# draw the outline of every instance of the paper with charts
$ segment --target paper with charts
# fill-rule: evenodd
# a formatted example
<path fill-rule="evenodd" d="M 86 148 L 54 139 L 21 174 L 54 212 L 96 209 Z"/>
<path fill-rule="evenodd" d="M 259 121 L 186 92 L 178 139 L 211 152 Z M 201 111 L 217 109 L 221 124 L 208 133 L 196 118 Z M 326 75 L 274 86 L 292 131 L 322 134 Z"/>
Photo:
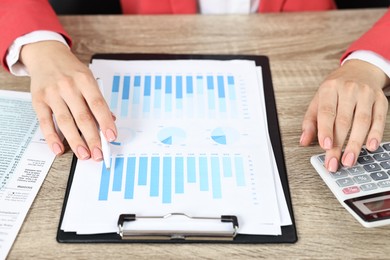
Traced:
<path fill-rule="evenodd" d="M 75 232 L 79 234 L 90 234 L 118 232 L 118 215 L 127 213 L 148 216 L 160 216 L 171 213 L 182 213 L 197 217 L 218 217 L 222 215 L 236 215 L 240 226 L 237 233 L 281 235 L 281 225 L 287 225 L 291 223 L 270 144 L 265 116 L 261 74 L 253 61 L 239 60 L 224 61 L 208 60 L 125 61 L 113 60 L 95 60 L 89 65 L 96 78 L 102 79 L 104 86 L 104 95 L 112 111 L 117 116 L 118 139 L 110 144 L 112 154 L 110 171 L 103 164 L 90 161 L 78 161 L 61 228 L 66 232 Z M 148 224 L 138 224 L 133 228 L 144 229 L 150 228 Z M 177 229 L 183 228 L 179 220 L 171 223 Z"/>

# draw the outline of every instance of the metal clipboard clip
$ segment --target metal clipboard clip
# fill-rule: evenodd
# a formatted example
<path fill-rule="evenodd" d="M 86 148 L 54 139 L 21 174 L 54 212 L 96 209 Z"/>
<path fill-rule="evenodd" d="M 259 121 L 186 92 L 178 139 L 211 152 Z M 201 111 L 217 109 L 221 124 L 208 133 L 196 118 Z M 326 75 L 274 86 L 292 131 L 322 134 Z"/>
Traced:
<path fill-rule="evenodd" d="M 172 213 L 162 216 L 136 216 L 136 214 L 120 214 L 118 221 L 119 234 L 123 240 L 233 240 L 237 233 L 239 226 L 237 217 L 233 215 L 223 215 L 220 217 L 195 217 L 189 216 L 183 213 Z M 224 227 L 217 228 L 214 230 L 201 230 L 197 229 L 189 230 L 162 228 L 150 230 L 142 229 L 143 230 L 130 228 L 131 224 L 138 220 L 154 220 L 161 221 L 160 225 L 164 225 L 164 220 L 169 220 L 171 221 L 176 217 L 184 218 L 188 223 L 195 221 L 200 221 L 213 222 L 213 224 L 223 225 Z M 228 223 L 229 228 L 225 227 Z M 229 223 L 232 223 L 231 228 Z M 127 228 L 124 228 L 125 224 Z M 191 224 L 188 224 L 187 227 Z"/>

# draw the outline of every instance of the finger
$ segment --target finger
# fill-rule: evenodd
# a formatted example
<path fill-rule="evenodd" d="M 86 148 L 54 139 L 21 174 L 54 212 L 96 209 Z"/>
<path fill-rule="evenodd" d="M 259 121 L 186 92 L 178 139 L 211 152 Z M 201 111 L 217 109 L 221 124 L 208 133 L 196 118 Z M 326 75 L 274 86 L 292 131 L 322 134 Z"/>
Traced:
<path fill-rule="evenodd" d="M 113 117 L 111 112 L 100 90 L 96 80 L 94 79 L 92 75 L 88 76 L 89 75 L 83 75 L 78 82 L 83 86 L 80 90 L 86 101 L 88 105 L 90 110 L 98 123 L 100 128 L 108 141 L 110 142 L 115 140 L 117 136 L 117 131 Z"/>
<path fill-rule="evenodd" d="M 367 139 L 366 147 L 371 151 L 375 151 L 378 147 L 381 142 L 383 135 L 384 132 L 387 113 L 388 107 L 388 102 L 386 97 L 385 97 L 383 93 L 381 93 L 374 104 L 373 108 L 372 117 L 372 122 L 370 130 L 368 134 Z"/>
<path fill-rule="evenodd" d="M 317 122 L 318 100 L 318 94 L 316 94 L 310 104 L 305 114 L 302 124 L 302 132 L 300 140 L 300 145 L 307 146 L 314 140 L 317 134 Z"/>
<path fill-rule="evenodd" d="M 101 161 L 103 158 L 100 138 L 97 124 L 94 117 L 88 107 L 84 99 L 81 95 L 81 93 L 74 89 L 68 89 L 63 91 L 62 94 L 64 100 L 68 106 L 70 111 L 73 116 L 75 122 L 83 137 L 87 144 L 92 157 L 96 161 Z"/>
<path fill-rule="evenodd" d="M 343 147 L 349 131 L 351 129 L 352 123 L 353 118 L 356 105 L 355 88 L 355 84 L 350 86 L 345 86 L 342 92 L 339 93 L 338 98 L 338 103 L 337 112 L 335 120 L 333 138 L 333 145 L 331 149 L 327 150 L 326 155 L 325 164 L 328 170 L 332 172 L 337 171 Z"/>
<path fill-rule="evenodd" d="M 32 103 L 35 111 L 36 111 L 37 117 L 40 124 L 40 128 L 44 136 L 46 141 L 53 152 L 54 154 L 59 155 L 63 153 L 64 151 L 64 146 L 56 130 L 53 118 L 51 109 L 43 102 L 39 101 L 35 101 L 34 98 Z"/>
<path fill-rule="evenodd" d="M 85 160 L 90 158 L 90 153 L 79 133 L 78 129 L 75 124 L 73 117 L 64 101 L 61 97 L 53 95 L 50 99 L 49 105 L 54 113 L 55 119 L 59 128 L 62 132 L 67 141 L 71 148 L 79 159 Z"/>
<path fill-rule="evenodd" d="M 334 125 L 336 116 L 338 101 L 338 91 L 334 89 L 337 87 L 332 85 L 334 83 L 327 83 L 327 82 L 320 86 L 318 101 L 318 138 L 320 146 L 325 150 L 331 149 L 333 145 L 333 141 Z"/>
<path fill-rule="evenodd" d="M 356 107 L 350 136 L 342 157 L 342 164 L 347 167 L 352 167 L 356 162 L 356 161 L 371 125 L 372 116 L 373 108 L 373 98 L 371 98 L 369 94 L 365 96 L 364 91 L 359 97 Z"/>

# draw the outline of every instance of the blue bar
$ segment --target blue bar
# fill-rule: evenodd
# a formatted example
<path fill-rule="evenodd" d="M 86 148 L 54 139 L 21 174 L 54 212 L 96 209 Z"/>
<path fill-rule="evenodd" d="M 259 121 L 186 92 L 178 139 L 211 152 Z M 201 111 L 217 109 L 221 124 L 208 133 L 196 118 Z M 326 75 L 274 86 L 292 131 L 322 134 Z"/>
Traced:
<path fill-rule="evenodd" d="M 226 112 L 225 92 L 224 80 L 223 76 L 218 76 L 217 79 L 218 84 L 218 88 L 219 106 L 219 110 L 222 112 Z"/>
<path fill-rule="evenodd" d="M 225 157 L 227 156 L 223 157 L 223 169 L 224 177 L 232 177 L 232 170 L 231 161 L 230 157 Z"/>
<path fill-rule="evenodd" d="M 124 158 L 122 157 L 117 157 L 115 160 L 115 167 L 114 172 L 113 185 L 112 190 L 115 191 L 121 191 L 122 182 L 123 170 Z"/>
<path fill-rule="evenodd" d="M 193 83 L 192 76 L 187 76 L 186 79 L 186 93 L 189 94 L 193 94 Z"/>
<path fill-rule="evenodd" d="M 176 76 L 176 98 L 178 99 L 182 99 L 183 97 L 183 93 L 182 80 L 182 76 Z"/>
<path fill-rule="evenodd" d="M 171 195 L 172 189 L 172 164 L 171 157 L 163 157 L 163 178 L 162 203 L 171 203 L 171 201 L 172 193 Z"/>
<path fill-rule="evenodd" d="M 123 100 L 127 100 L 129 99 L 130 85 L 130 76 L 124 76 L 123 88 L 122 97 Z"/>
<path fill-rule="evenodd" d="M 121 111 L 121 115 L 122 117 L 126 117 L 128 114 L 129 102 L 130 84 L 130 76 L 124 76 L 123 89 L 122 96 Z"/>
<path fill-rule="evenodd" d="M 221 187 L 220 173 L 219 158 L 214 156 L 212 157 L 211 158 L 211 172 L 212 184 L 212 188 L 213 198 L 217 199 L 222 198 Z"/>
<path fill-rule="evenodd" d="M 103 161 L 102 166 L 101 180 L 100 183 L 99 196 L 98 200 L 107 200 L 108 198 L 109 187 L 110 175 L 110 170 L 108 170 Z"/>
<path fill-rule="evenodd" d="M 140 90 L 141 84 L 141 77 L 139 76 L 135 76 L 134 81 L 134 91 L 133 100 L 133 104 L 138 104 L 140 103 L 140 99 L 141 89 Z"/>
<path fill-rule="evenodd" d="M 127 117 L 128 113 L 129 104 L 129 100 L 122 100 L 121 107 L 121 117 L 123 118 Z"/>
<path fill-rule="evenodd" d="M 219 76 L 217 77 L 218 87 L 218 97 L 221 98 L 225 98 L 225 96 L 224 81 L 223 76 Z"/>
<path fill-rule="evenodd" d="M 148 157 L 140 157 L 139 162 L 139 168 L 138 173 L 139 171 L 138 178 L 138 185 L 146 185 L 147 183 L 147 169 Z"/>
<path fill-rule="evenodd" d="M 236 97 L 234 85 L 235 84 L 234 81 L 234 77 L 232 76 L 228 76 L 228 86 L 229 94 L 229 98 L 232 100 L 236 99 Z"/>
<path fill-rule="evenodd" d="M 114 93 L 115 92 L 119 92 L 119 90 L 120 76 L 118 75 L 114 75 L 113 78 L 112 92 Z"/>
<path fill-rule="evenodd" d="M 125 187 L 125 193 L 124 198 L 127 199 L 132 199 L 134 198 L 134 194 L 135 172 L 135 166 L 136 158 L 134 157 L 129 157 L 127 160 L 127 169 Z"/>
<path fill-rule="evenodd" d="M 191 183 L 195 183 L 196 181 L 196 172 L 195 157 L 192 156 L 187 158 L 187 168 L 188 182 Z"/>
<path fill-rule="evenodd" d="M 208 191 L 208 173 L 207 158 L 205 157 L 200 157 L 199 160 L 199 172 L 200 186 L 200 190 L 203 191 Z"/>
<path fill-rule="evenodd" d="M 203 94 L 203 76 L 199 76 L 195 77 L 197 78 L 197 93 L 199 94 Z"/>
<path fill-rule="evenodd" d="M 184 193 L 184 162 L 183 157 L 176 157 L 175 160 L 175 193 L 180 194 Z"/>
<path fill-rule="evenodd" d="M 144 94 L 143 111 L 146 112 L 150 112 L 150 105 L 151 99 L 150 101 L 151 91 L 151 76 L 145 76 L 144 89 Z"/>
<path fill-rule="evenodd" d="M 120 76 L 118 75 L 114 75 L 113 77 L 111 99 L 110 107 L 113 111 L 114 110 L 116 109 L 118 104 L 119 92 Z"/>
<path fill-rule="evenodd" d="M 162 88 L 162 77 L 160 76 L 155 76 L 155 88 L 156 90 L 159 89 L 161 90 Z"/>
<path fill-rule="evenodd" d="M 172 77 L 170 76 L 166 76 L 165 85 L 166 85 L 165 88 L 165 93 L 168 94 L 172 94 Z"/>
<path fill-rule="evenodd" d="M 208 90 L 212 90 L 214 89 L 214 85 L 213 76 L 207 76 L 207 88 Z"/>
<path fill-rule="evenodd" d="M 172 77 L 170 76 L 166 76 L 165 81 L 165 111 L 168 112 L 172 111 Z"/>
<path fill-rule="evenodd" d="M 160 76 L 156 76 L 155 79 L 155 88 L 154 103 L 154 107 L 157 108 L 161 108 L 161 97 L 162 81 L 162 77 Z"/>
<path fill-rule="evenodd" d="M 244 169 L 243 158 L 241 157 L 235 157 L 235 162 L 236 180 L 237 186 L 245 186 L 245 180 Z"/>
<path fill-rule="evenodd" d="M 181 109 L 183 108 L 183 87 L 182 76 L 176 76 L 176 108 L 180 110 Z"/>
<path fill-rule="evenodd" d="M 215 99 L 214 92 L 214 86 L 213 77 L 211 76 L 207 76 L 207 85 L 208 99 L 208 103 L 209 109 L 215 109 L 215 105 L 214 100 Z"/>
<path fill-rule="evenodd" d="M 144 96 L 150 96 L 151 94 L 151 76 L 145 76 L 144 91 Z"/>
<path fill-rule="evenodd" d="M 158 157 L 152 157 L 151 160 L 151 178 L 150 183 L 151 181 L 150 188 L 150 196 L 155 197 L 159 195 L 159 170 L 160 158 Z"/>

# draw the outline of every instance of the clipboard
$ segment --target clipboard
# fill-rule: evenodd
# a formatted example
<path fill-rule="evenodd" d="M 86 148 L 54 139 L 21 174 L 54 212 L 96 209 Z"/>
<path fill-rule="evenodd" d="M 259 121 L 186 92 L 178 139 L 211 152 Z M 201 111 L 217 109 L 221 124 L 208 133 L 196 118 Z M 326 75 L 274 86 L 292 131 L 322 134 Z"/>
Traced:
<path fill-rule="evenodd" d="M 132 53 L 109 53 L 107 54 L 96 54 L 92 56 L 91 61 L 99 59 L 114 60 L 169 60 L 192 59 L 225 60 L 241 59 L 255 61 L 256 65 L 261 67 L 263 79 L 266 110 L 269 134 L 284 193 L 288 208 L 291 217 L 292 225 L 284 226 L 281 227 L 282 234 L 277 236 L 271 235 L 256 235 L 236 234 L 239 224 L 235 216 L 216 216 L 212 219 L 221 223 L 228 222 L 231 227 L 231 232 L 220 233 L 204 232 L 198 234 L 189 232 L 177 232 L 168 236 L 160 232 L 148 233 L 142 232 L 128 233 L 123 227 L 125 223 L 135 221 L 141 218 L 156 218 L 156 216 L 138 216 L 134 214 L 124 214 L 118 217 L 118 233 L 111 233 L 87 235 L 80 235 L 73 232 L 64 232 L 61 227 L 73 179 L 74 172 L 77 164 L 77 157 L 73 156 L 72 162 L 62 210 L 56 238 L 58 242 L 63 243 L 211 243 L 259 244 L 282 243 L 294 243 L 298 240 L 293 211 L 281 138 L 275 100 L 269 61 L 268 56 L 254 55 L 221 55 L 199 54 L 154 54 Z M 181 216 L 193 220 L 193 218 L 182 213 L 173 213 L 165 216 L 157 216 L 157 218 L 165 219 L 174 216 Z"/>

